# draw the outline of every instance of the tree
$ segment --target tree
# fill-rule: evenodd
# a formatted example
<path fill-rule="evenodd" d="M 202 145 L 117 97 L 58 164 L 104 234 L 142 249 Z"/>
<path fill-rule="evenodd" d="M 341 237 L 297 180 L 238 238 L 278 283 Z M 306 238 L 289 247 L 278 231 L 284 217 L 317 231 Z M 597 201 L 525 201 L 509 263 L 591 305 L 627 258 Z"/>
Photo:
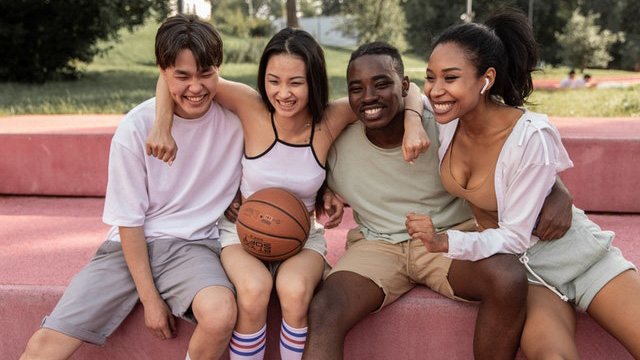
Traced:
<path fill-rule="evenodd" d="M 602 30 L 600 26 L 596 25 L 596 21 L 600 18 L 600 14 L 589 12 L 586 17 L 580 13 L 580 8 L 577 8 L 561 32 L 556 33 L 557 42 L 562 46 L 561 55 L 565 63 L 570 66 L 583 69 L 589 66 L 594 67 L 606 67 L 613 58 L 607 50 L 610 46 L 618 41 L 624 41 L 624 35 L 622 32 L 614 33 L 608 29 Z"/>
<path fill-rule="evenodd" d="M 287 0 L 286 2 L 287 18 L 287 26 L 294 28 L 299 28 L 299 26 L 297 14 L 297 9 L 296 0 Z"/>
<path fill-rule="evenodd" d="M 41 82 L 55 78 L 74 78 L 78 76 L 77 64 L 81 62 L 90 62 L 96 54 L 104 50 L 97 47 L 98 40 L 118 39 L 118 30 L 125 28 L 132 29 L 143 22 L 155 10 L 159 17 L 164 17 L 169 11 L 165 0 L 104 0 L 100 1 L 82 0 L 63 0 L 49 1 L 15 0 L 0 3 L 0 42 L 3 47 L 0 57 L 0 81 Z"/>
<path fill-rule="evenodd" d="M 384 41 L 396 47 L 401 52 L 405 51 L 408 47 L 404 35 L 407 27 L 407 23 L 404 12 L 398 0 L 349 0 L 342 4 L 345 14 L 354 14 L 345 18 L 344 22 L 340 25 L 341 30 L 348 35 L 357 35 L 359 45 L 371 41 Z"/>
<path fill-rule="evenodd" d="M 342 11 L 342 5 L 344 2 L 344 0 L 321 0 L 322 15 L 327 16 L 339 15 Z"/>

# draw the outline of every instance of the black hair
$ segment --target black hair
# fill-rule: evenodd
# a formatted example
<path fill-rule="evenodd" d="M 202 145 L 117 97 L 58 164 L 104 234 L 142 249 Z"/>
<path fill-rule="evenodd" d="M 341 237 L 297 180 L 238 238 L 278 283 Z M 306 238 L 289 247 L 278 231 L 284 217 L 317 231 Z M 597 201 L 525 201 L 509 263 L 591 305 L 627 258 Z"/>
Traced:
<path fill-rule="evenodd" d="M 478 78 L 482 76 L 488 68 L 493 67 L 496 71 L 496 77 L 489 94 L 498 96 L 509 106 L 521 106 L 533 90 L 531 72 L 535 70 L 538 57 L 537 44 L 527 17 L 521 10 L 506 8 L 493 13 L 483 24 L 467 23 L 447 28 L 434 42 L 433 47 L 446 43 L 455 43 L 462 47 L 467 57 L 475 67 Z"/>
<path fill-rule="evenodd" d="M 158 29 L 155 40 L 155 52 L 157 65 L 163 70 L 174 65 L 179 52 L 184 49 L 188 49 L 192 52 L 199 70 L 207 70 L 213 66 L 218 67 L 222 64 L 223 58 L 223 43 L 219 33 L 211 23 L 202 20 L 195 15 L 176 15 L 166 20 Z"/>
<path fill-rule="evenodd" d="M 363 44 L 354 51 L 352 53 L 347 66 L 347 73 L 352 62 L 360 57 L 367 55 L 387 55 L 391 57 L 394 68 L 402 80 L 404 77 L 404 66 L 402 58 L 396 47 L 384 42 L 377 41 Z"/>
<path fill-rule="evenodd" d="M 284 54 L 296 55 L 302 59 L 306 66 L 306 75 L 309 92 L 309 108 L 314 122 L 319 123 L 328 104 L 329 95 L 328 82 L 324 53 L 322 49 L 315 39 L 307 31 L 286 27 L 274 35 L 266 46 L 264 50 L 259 64 L 257 86 L 263 100 L 270 112 L 274 113 L 275 109 L 269 101 L 265 87 L 266 68 L 269 60 L 273 55 Z"/>

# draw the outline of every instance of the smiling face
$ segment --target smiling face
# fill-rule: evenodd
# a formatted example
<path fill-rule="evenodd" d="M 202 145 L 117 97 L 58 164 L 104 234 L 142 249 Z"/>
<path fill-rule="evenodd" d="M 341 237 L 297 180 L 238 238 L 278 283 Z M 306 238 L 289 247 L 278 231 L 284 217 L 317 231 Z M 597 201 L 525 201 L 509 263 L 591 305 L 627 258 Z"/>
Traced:
<path fill-rule="evenodd" d="M 393 65 L 393 59 L 387 55 L 364 55 L 353 60 L 349 66 L 347 74 L 349 104 L 353 111 L 368 129 L 381 129 L 387 126 L 395 119 L 400 119 L 401 124 L 404 107 L 404 97 L 409 87 L 408 77 L 401 78 Z"/>
<path fill-rule="evenodd" d="M 429 99 L 434 110 L 435 118 L 439 123 L 447 123 L 457 118 L 461 118 L 473 111 L 477 111 L 478 104 L 482 103 L 483 96 L 479 93 L 485 84 L 485 76 L 478 76 L 476 69 L 466 56 L 462 48 L 454 42 L 438 44 L 434 49 L 429 60 L 426 72 L 426 79 L 423 90 Z"/>
<path fill-rule="evenodd" d="M 183 118 L 190 119 L 198 118 L 204 115 L 210 107 L 213 98 L 217 89 L 219 76 L 217 68 L 213 66 L 207 69 L 198 69 L 195 59 L 191 50 L 183 49 L 178 54 L 176 58 L 175 65 L 161 70 L 162 75 L 167 84 L 172 97 L 175 103 L 175 114 Z"/>
<path fill-rule="evenodd" d="M 287 54 L 272 55 L 267 64 L 265 75 L 265 91 L 269 101 L 274 108 L 276 113 L 282 118 L 289 118 L 301 115 L 308 117 L 309 113 L 308 105 L 309 103 L 309 89 L 306 74 L 306 66 L 303 60 L 298 56 Z"/>

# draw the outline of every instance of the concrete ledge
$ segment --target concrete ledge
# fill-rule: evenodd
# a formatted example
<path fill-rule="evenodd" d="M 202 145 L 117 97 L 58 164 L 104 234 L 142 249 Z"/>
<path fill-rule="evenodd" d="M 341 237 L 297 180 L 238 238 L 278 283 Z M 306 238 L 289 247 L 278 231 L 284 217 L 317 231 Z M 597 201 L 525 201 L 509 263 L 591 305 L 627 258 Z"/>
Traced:
<path fill-rule="evenodd" d="M 0 328 L 9 329 L 0 339 L 0 353 L 6 359 L 16 359 L 22 351 L 29 337 L 39 326 L 42 319 L 52 310 L 71 278 L 90 258 L 104 238 L 108 227 L 100 221 L 104 198 L 73 198 L 0 196 L 0 280 Z M 345 359 L 464 359 L 472 359 L 472 337 L 477 306 L 451 301 L 423 287 L 419 286 L 379 313 L 371 315 L 353 329 L 348 336 L 345 351 Z M 104 348 L 85 344 L 72 359 L 112 360 L 129 359 L 150 360 L 183 358 L 193 326 L 180 320 L 177 339 L 160 341 L 152 337 L 144 326 L 142 309 L 138 306 L 132 314 L 108 341 Z M 625 350 L 584 313 L 579 313 L 577 339 L 583 359 L 632 359 Z M 640 215 L 589 215 L 600 225 L 617 233 L 615 243 L 629 260 L 640 266 L 640 247 L 635 246 Z M 348 208 L 344 222 L 336 229 L 328 230 L 329 261 L 333 264 L 343 252 L 346 232 L 355 224 Z M 278 338 L 280 314 L 277 302 L 272 301 L 269 313 L 267 359 L 278 359 Z"/>
<path fill-rule="evenodd" d="M 111 138 L 122 115 L 56 115 L 52 116 L 21 116 L 0 118 L 0 153 L 12 155 L 0 157 L 0 194 L 72 196 L 104 196 L 107 180 L 108 155 Z M 636 201 L 636 191 L 640 185 L 640 167 L 634 166 L 640 156 L 640 118 L 552 118 L 562 135 L 566 147 L 576 166 L 560 175 L 573 194 L 575 202 L 578 206 L 588 211 L 640 213 L 640 202 Z"/>
<path fill-rule="evenodd" d="M 551 119 L 558 128 L 562 136 L 563 143 L 574 163 L 574 167 L 559 174 L 573 195 L 576 206 L 588 211 L 640 213 L 640 205 L 637 194 L 640 187 L 640 167 L 634 166 L 640 157 L 640 118 L 568 118 L 556 117 Z"/>
<path fill-rule="evenodd" d="M 55 115 L 49 116 L 37 115 L 6 117 L 0 118 L 0 152 L 5 155 L 0 158 L 0 194 L 79 196 L 104 196 L 106 190 L 108 161 L 110 142 L 116 127 L 124 115 Z"/>

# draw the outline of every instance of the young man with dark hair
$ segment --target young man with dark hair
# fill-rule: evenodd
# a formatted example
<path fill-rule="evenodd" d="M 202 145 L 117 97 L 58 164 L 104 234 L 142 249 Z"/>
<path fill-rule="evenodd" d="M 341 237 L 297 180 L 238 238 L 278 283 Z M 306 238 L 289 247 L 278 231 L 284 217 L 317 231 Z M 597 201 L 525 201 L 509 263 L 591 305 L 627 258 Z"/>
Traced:
<path fill-rule="evenodd" d="M 428 102 L 423 113 L 423 125 L 431 141 L 430 148 L 410 165 L 403 160 L 401 145 L 404 133 L 403 118 L 405 110 L 404 95 L 409 84 L 409 78 L 404 76 L 402 60 L 397 50 L 388 44 L 377 42 L 363 45 L 352 54 L 347 70 L 349 102 L 360 121 L 349 126 L 336 141 L 327 161 L 329 187 L 349 203 L 358 226 L 347 234 L 347 250 L 335 265 L 311 303 L 308 341 L 303 359 L 342 359 L 345 336 L 352 327 L 369 314 L 393 302 L 417 284 L 423 284 L 451 299 L 480 301 L 474 340 L 474 356 L 479 359 L 513 359 L 516 354 L 524 321 L 527 281 L 524 268 L 515 256 L 500 254 L 478 262 L 452 260 L 439 253 L 429 253 L 421 241 L 411 238 L 405 227 L 406 213 L 430 213 L 438 230 L 455 229 L 471 231 L 476 229 L 471 213 L 462 200 L 451 196 L 441 184 L 438 169 L 438 136 L 436 124 Z M 561 196 L 562 206 L 554 205 L 555 210 L 570 214 L 571 203 Z M 558 235 L 552 231 L 546 233 L 547 224 L 543 220 L 540 229 L 545 236 Z M 570 220 L 560 227 L 566 232 Z"/>
<path fill-rule="evenodd" d="M 222 62 L 222 40 L 212 25 L 193 16 L 178 15 L 167 20 L 159 28 L 156 38 L 156 59 L 162 75 L 176 104 L 172 135 L 180 142 L 182 156 L 189 159 L 168 167 L 162 161 L 145 155 L 145 141 L 155 119 L 155 99 L 149 99 L 130 111 L 121 122 L 112 140 L 109 164 L 109 176 L 103 218 L 104 222 L 113 226 L 93 259 L 75 276 L 56 307 L 29 341 L 21 359 L 67 359 L 85 342 L 101 345 L 126 317 L 139 300 L 143 304 L 146 327 L 158 339 L 172 338 L 175 334 L 175 316 L 194 322 L 196 326 L 189 344 L 187 359 L 218 359 L 227 347 L 236 319 L 236 306 L 233 287 L 226 276 L 219 259 L 220 245 L 216 223 L 235 195 L 240 181 L 243 138 L 240 122 L 235 115 L 213 101 L 217 86 L 219 66 Z"/>

